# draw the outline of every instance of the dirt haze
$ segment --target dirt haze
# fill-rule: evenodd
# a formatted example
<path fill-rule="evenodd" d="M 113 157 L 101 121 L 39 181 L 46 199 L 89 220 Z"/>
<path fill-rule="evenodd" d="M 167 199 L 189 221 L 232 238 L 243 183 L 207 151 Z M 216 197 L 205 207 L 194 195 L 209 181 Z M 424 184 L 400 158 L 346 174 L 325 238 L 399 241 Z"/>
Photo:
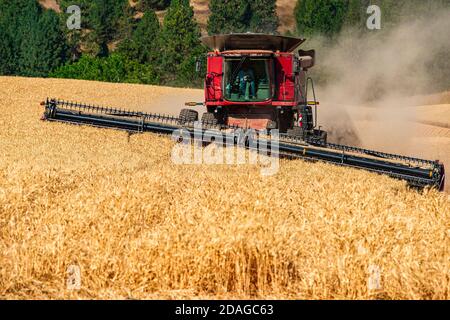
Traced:
<path fill-rule="evenodd" d="M 450 8 L 443 8 L 424 17 L 410 18 L 404 20 L 394 27 L 387 26 L 379 31 L 361 33 L 350 29 L 343 31 L 333 44 L 316 37 L 308 41 L 304 47 L 317 49 L 317 65 L 312 71 L 312 75 L 327 80 L 316 92 L 321 103 L 319 110 L 319 123 L 331 133 L 331 141 L 402 154 L 441 160 L 450 167 L 450 142 L 448 135 L 450 116 L 448 106 L 449 100 L 448 92 L 428 95 L 436 86 L 435 78 L 440 78 L 439 70 L 428 68 L 444 52 L 450 52 L 450 42 L 448 38 L 450 27 Z"/>

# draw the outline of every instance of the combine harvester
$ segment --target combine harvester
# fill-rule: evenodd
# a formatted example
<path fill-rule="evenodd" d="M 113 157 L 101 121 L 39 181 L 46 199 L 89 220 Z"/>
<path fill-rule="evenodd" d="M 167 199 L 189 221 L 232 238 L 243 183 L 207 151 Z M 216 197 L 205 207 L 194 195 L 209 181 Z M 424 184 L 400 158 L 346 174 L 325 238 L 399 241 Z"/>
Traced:
<path fill-rule="evenodd" d="M 211 141 L 211 135 L 226 135 L 225 143 L 253 148 L 256 130 L 265 130 L 269 133 L 275 129 L 279 132 L 278 155 L 294 158 L 323 161 L 345 166 L 363 169 L 407 181 L 409 185 L 420 188 L 430 186 L 443 191 L 445 175 L 443 165 L 439 162 L 374 151 L 327 142 L 327 133 L 318 127 L 317 116 L 318 102 L 315 95 L 313 80 L 307 76 L 308 69 L 315 65 L 315 51 L 298 50 L 304 39 L 289 37 L 259 34 L 231 34 L 210 36 L 202 38 L 202 42 L 212 50 L 207 55 L 207 62 L 205 82 L 205 101 L 201 103 L 191 102 L 185 104 L 190 107 L 204 105 L 208 111 L 201 116 L 203 140 Z M 183 109 L 178 117 L 109 108 L 51 99 L 46 99 L 43 120 L 73 123 L 126 130 L 130 132 L 152 132 L 169 135 L 180 129 L 194 139 L 195 123 L 199 124 L 199 116 L 197 111 L 190 109 Z M 273 140 L 259 135 L 257 144 L 270 146 Z M 201 70 L 201 62 L 197 63 L 197 71 Z"/>

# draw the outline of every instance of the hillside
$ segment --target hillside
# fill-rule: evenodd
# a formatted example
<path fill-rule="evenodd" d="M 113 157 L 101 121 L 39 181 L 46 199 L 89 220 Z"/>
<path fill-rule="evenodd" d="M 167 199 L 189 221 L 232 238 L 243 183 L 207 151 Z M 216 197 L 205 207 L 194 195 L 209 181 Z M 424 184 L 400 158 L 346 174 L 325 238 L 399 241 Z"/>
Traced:
<path fill-rule="evenodd" d="M 288 0 L 277 0 L 277 11 L 279 19 L 280 24 L 278 30 L 280 33 L 291 32 L 295 30 L 295 23 L 294 12 L 296 1 Z M 210 12 L 208 7 L 209 3 L 209 0 L 191 0 L 191 5 L 193 6 L 196 18 L 203 32 L 205 32 Z"/>
<path fill-rule="evenodd" d="M 262 177 L 258 165 L 174 165 L 170 157 L 174 143 L 168 138 L 152 134 L 130 135 L 118 131 L 40 121 L 42 108 L 38 103 L 48 96 L 127 108 L 176 114 L 184 101 L 201 99 L 202 91 L 196 90 L 70 80 L 0 77 L 0 151 L 0 284 L 0 295 L 4 298 L 82 298 L 202 298 L 335 299 L 449 299 L 450 200 L 448 195 L 432 190 L 417 192 L 408 188 L 403 182 L 358 170 L 301 161 L 281 161 L 280 171 L 274 176 Z M 70 266 L 81 268 L 81 290 L 69 290 L 66 283 Z"/>
<path fill-rule="evenodd" d="M 280 25 L 278 31 L 282 33 L 289 31 L 293 31 L 295 28 L 294 10 L 296 1 L 282 0 L 277 0 L 277 10 L 280 22 Z M 209 8 L 209 0 L 191 0 L 191 4 L 194 9 L 195 15 L 203 33 L 205 33 L 206 28 L 208 19 L 210 13 Z M 52 9 L 59 12 L 60 10 L 57 0 L 39 0 L 42 6 L 48 9 Z M 164 11 L 158 11 L 158 16 L 162 22 L 164 15 Z M 134 4 L 133 0 L 129 2 Z M 138 18 L 142 15 L 138 14 Z"/>
<path fill-rule="evenodd" d="M 54 10 L 57 12 L 61 12 L 61 10 L 57 0 L 38 0 L 41 5 L 46 9 L 49 9 Z"/>

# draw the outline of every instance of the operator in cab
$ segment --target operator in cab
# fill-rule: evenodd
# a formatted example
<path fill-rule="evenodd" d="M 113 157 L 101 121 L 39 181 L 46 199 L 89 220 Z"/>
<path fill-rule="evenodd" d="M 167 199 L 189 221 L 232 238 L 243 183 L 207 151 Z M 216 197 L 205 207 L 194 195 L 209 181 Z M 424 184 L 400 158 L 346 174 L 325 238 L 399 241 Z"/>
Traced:
<path fill-rule="evenodd" d="M 239 81 L 240 96 L 245 96 L 246 101 L 247 100 L 254 99 L 255 97 L 255 79 L 254 70 L 250 67 L 248 63 L 244 63 L 241 70 L 240 70 L 238 75 Z M 249 93 L 247 90 L 247 83 L 249 86 Z"/>

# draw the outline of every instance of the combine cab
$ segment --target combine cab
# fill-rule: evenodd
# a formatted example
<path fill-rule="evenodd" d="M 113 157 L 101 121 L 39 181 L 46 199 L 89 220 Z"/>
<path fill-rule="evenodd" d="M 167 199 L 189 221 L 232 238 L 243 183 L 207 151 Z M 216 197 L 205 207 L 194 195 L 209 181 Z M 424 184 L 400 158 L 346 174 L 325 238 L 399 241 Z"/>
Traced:
<path fill-rule="evenodd" d="M 420 188 L 431 187 L 443 190 L 445 177 L 444 166 L 438 161 L 427 160 L 369 150 L 327 142 L 327 133 L 319 129 L 317 122 L 317 104 L 312 79 L 307 76 L 308 69 L 314 66 L 315 51 L 297 50 L 304 40 L 296 38 L 257 34 L 230 34 L 202 38 L 203 43 L 212 50 L 207 56 L 207 73 L 205 79 L 205 101 L 199 104 L 206 106 L 207 111 L 199 121 L 198 113 L 191 109 L 183 109 L 178 117 L 112 108 L 52 99 L 48 99 L 42 103 L 45 107 L 43 120 L 72 123 L 125 130 L 131 132 L 155 132 L 161 134 L 171 134 L 175 131 L 181 131 L 192 139 L 204 143 L 213 137 L 225 134 L 227 139 L 214 143 L 223 143 L 253 148 L 255 140 L 266 146 L 270 145 L 275 134 L 273 130 L 277 128 L 278 150 L 270 155 L 327 162 L 339 165 L 366 170 L 406 181 L 409 185 Z M 262 136 L 255 129 L 269 129 Z M 191 102 L 187 106 L 195 106 L 199 103 Z M 197 130 L 201 121 L 201 135 Z"/>
<path fill-rule="evenodd" d="M 229 126 L 258 129 L 277 129 L 281 132 L 294 136 L 304 138 L 312 138 L 325 143 L 327 137 L 326 132 L 317 129 L 317 110 L 312 108 L 317 106 L 312 79 L 307 76 L 308 69 L 314 66 L 315 54 L 314 50 L 308 51 L 296 50 L 305 40 L 297 38 L 258 34 L 232 34 L 211 36 L 202 38 L 202 42 L 212 50 L 207 56 L 207 72 L 205 80 L 205 105 L 208 111 L 202 118 Z M 307 93 L 312 94 L 309 101 Z"/>

